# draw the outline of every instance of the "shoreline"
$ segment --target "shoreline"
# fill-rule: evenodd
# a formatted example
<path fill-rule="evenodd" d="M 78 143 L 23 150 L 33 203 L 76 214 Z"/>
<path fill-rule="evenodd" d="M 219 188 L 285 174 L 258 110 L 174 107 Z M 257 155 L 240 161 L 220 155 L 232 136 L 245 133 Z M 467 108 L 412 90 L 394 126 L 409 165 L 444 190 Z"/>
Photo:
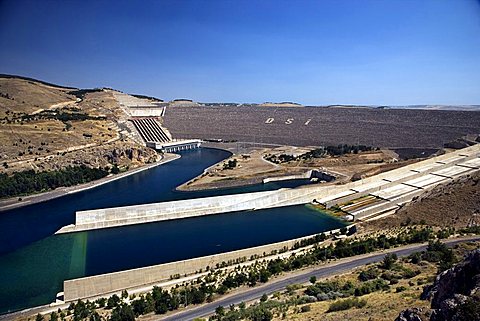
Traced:
<path fill-rule="evenodd" d="M 155 163 L 147 164 L 125 172 L 114 175 L 111 174 L 101 179 L 78 185 L 67 187 L 60 187 L 54 190 L 49 191 L 37 194 L 33 194 L 21 197 L 23 201 L 18 201 L 18 197 L 9 198 L 0 201 L 0 213 L 14 209 L 47 201 L 65 196 L 94 188 L 131 175 L 135 174 L 172 161 L 181 158 L 179 154 L 170 154 L 164 154 L 162 159 Z"/>
<path fill-rule="evenodd" d="M 267 144 L 247 142 L 204 142 L 201 147 L 221 150 L 229 152 L 231 155 L 224 159 L 204 169 L 202 173 L 179 185 L 175 189 L 175 191 L 182 192 L 212 191 L 212 190 L 237 188 L 246 187 L 259 184 L 264 184 L 264 179 L 279 177 L 289 176 L 288 169 L 283 169 L 284 173 L 280 173 L 277 171 L 273 171 L 269 176 L 267 172 L 249 177 L 238 177 L 232 176 L 205 183 L 196 183 L 200 180 L 212 169 L 224 161 L 234 156 L 239 156 L 243 153 L 248 153 L 254 150 L 269 147 L 279 147 L 283 145 L 275 144 Z M 264 162 L 269 162 L 263 159 Z M 309 169 L 305 169 L 306 172 Z"/>

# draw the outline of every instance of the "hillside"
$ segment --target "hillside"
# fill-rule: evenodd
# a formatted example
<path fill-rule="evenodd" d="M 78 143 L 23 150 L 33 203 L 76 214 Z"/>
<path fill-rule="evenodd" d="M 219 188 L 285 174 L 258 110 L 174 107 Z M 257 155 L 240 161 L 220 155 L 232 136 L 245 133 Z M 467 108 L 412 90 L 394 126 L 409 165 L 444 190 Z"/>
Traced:
<path fill-rule="evenodd" d="M 127 117 L 114 98 L 112 91 L 100 89 L 84 90 L 63 87 L 27 78 L 0 75 L 0 142 L 2 146 L 0 153 L 0 173 L 10 174 L 26 170 L 45 171 L 62 169 L 71 166 L 85 165 L 91 168 L 100 168 L 109 170 L 116 166 L 122 169 L 132 168 L 158 160 L 159 155 L 154 151 L 138 144 L 122 133 L 122 124 Z"/>

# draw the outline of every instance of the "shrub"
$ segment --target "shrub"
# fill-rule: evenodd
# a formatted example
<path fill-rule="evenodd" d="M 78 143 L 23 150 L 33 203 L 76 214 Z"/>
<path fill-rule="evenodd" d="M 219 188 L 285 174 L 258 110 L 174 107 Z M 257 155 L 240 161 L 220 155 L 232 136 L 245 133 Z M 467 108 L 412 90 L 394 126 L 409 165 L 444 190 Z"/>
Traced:
<path fill-rule="evenodd" d="M 421 253 L 417 252 L 410 254 L 408 258 L 409 258 L 411 263 L 416 264 L 420 263 L 421 261 Z"/>
<path fill-rule="evenodd" d="M 420 274 L 420 271 L 416 270 L 415 271 L 408 268 L 404 268 L 402 272 L 402 277 L 406 279 L 408 279 L 414 277 L 419 274 Z"/>
<path fill-rule="evenodd" d="M 363 271 L 359 274 L 358 279 L 361 281 L 366 281 L 370 280 L 375 279 L 379 276 L 379 271 L 375 268 L 370 268 L 369 270 Z"/>
<path fill-rule="evenodd" d="M 396 288 L 396 291 L 397 293 L 405 291 L 407 288 L 404 286 L 400 286 Z"/>
<path fill-rule="evenodd" d="M 111 309 L 117 306 L 120 302 L 120 298 L 115 294 L 112 295 L 112 296 L 108 298 L 107 303 L 107 308 L 110 309 Z"/>
<path fill-rule="evenodd" d="M 385 269 L 390 270 L 393 266 L 393 265 L 397 260 L 398 259 L 396 254 L 387 254 L 384 258 L 382 262 L 382 267 Z"/>
<path fill-rule="evenodd" d="M 354 292 L 355 296 L 360 296 L 368 294 L 376 291 L 385 290 L 389 289 L 389 285 L 382 279 L 377 279 L 371 281 L 365 282 L 358 288 L 356 288 Z"/>
<path fill-rule="evenodd" d="M 112 312 L 112 314 L 110 318 L 110 321 L 133 321 L 135 320 L 135 316 L 133 311 L 131 307 L 130 306 L 126 304 L 122 304 L 122 305 L 116 307 Z"/>
<path fill-rule="evenodd" d="M 353 307 L 361 308 L 365 306 L 367 302 L 365 301 L 367 300 L 360 300 L 357 298 L 348 298 L 348 299 L 336 301 L 331 304 L 328 309 L 327 312 L 331 312 L 347 310 Z"/>
<path fill-rule="evenodd" d="M 301 311 L 302 313 L 309 312 L 311 309 L 310 305 L 305 305 L 301 307 Z"/>

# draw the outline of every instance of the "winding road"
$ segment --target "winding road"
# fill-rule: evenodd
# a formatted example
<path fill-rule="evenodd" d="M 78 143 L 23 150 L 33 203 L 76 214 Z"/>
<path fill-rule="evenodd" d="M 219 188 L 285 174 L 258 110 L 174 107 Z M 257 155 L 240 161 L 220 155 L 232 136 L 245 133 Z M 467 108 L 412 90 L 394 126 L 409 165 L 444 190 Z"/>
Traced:
<path fill-rule="evenodd" d="M 400 257 L 409 255 L 412 253 L 425 250 L 428 244 L 417 244 L 386 250 L 379 253 L 368 254 L 341 259 L 326 265 L 313 269 L 308 269 L 295 273 L 291 273 L 275 281 L 271 281 L 261 286 L 245 290 L 245 291 L 234 293 L 223 298 L 210 303 L 199 306 L 194 306 L 183 311 L 166 316 L 158 316 L 157 320 L 174 321 L 184 321 L 207 316 L 214 313 L 215 309 L 219 306 L 227 307 L 233 304 L 237 305 L 242 302 L 247 302 L 257 300 L 264 294 L 268 294 L 285 289 L 288 285 L 309 282 L 310 277 L 314 276 L 319 279 L 341 274 L 356 268 L 367 264 L 381 261 L 386 253 L 394 253 Z M 473 237 L 469 237 L 453 239 L 443 241 L 450 247 L 463 242 L 480 240 L 480 235 Z"/>

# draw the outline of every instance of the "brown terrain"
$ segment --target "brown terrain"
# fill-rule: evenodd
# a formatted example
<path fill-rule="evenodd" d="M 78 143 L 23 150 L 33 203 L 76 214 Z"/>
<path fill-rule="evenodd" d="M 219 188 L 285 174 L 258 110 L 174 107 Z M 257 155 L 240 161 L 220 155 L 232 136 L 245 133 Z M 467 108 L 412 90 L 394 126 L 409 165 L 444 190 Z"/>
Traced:
<path fill-rule="evenodd" d="M 321 302 L 307 303 L 310 308 L 308 312 L 302 312 L 301 306 L 290 307 L 283 317 L 281 313 L 273 318 L 273 320 L 301 320 L 336 321 L 350 320 L 369 321 L 397 320 L 397 316 L 404 310 L 414 307 L 420 319 L 400 319 L 414 321 L 424 321 L 429 320 L 428 316 L 432 314 L 432 308 L 438 308 L 428 300 L 421 299 L 425 287 L 433 282 L 438 272 L 436 264 L 421 260 L 420 264 L 413 264 L 406 258 L 398 261 L 393 269 L 394 271 L 409 270 L 414 271 L 417 275 L 413 277 L 400 279 L 397 283 L 390 285 L 390 289 L 371 293 L 358 297 L 366 302 L 366 306 L 359 308 L 352 308 L 344 311 L 328 312 L 329 307 L 335 300 L 326 300 Z M 359 285 L 358 277 L 361 271 L 378 268 L 380 264 L 373 264 L 345 274 L 321 281 L 337 282 L 341 284 L 348 282 Z M 479 250 L 480 242 L 472 242 L 459 245 L 452 251 L 459 261 L 467 254 L 476 253 L 479 258 Z M 301 297 L 305 288 L 303 284 L 297 291 L 290 293 L 290 297 L 297 295 Z M 449 272 L 462 267 L 463 262 Z M 444 292 L 451 292 L 452 288 L 446 288 Z M 466 273 L 457 273 L 464 277 Z M 447 320 L 441 318 L 435 320 Z"/>
<path fill-rule="evenodd" d="M 132 168 L 157 161 L 161 155 L 150 149 L 140 145 L 121 133 L 121 122 L 125 120 L 126 116 L 114 98 L 111 91 L 99 89 L 85 91 L 57 86 L 22 78 L 0 77 L 0 141 L 2 145 L 0 152 L 1 173 L 10 173 L 31 169 L 38 171 L 61 169 L 67 166 L 83 164 L 93 168 L 110 168 L 116 165 L 122 169 Z"/>
<path fill-rule="evenodd" d="M 196 190 L 237 186 L 261 183 L 264 178 L 305 174 L 310 170 L 320 170 L 336 177 L 335 184 L 343 183 L 357 178 L 370 176 L 400 167 L 415 161 L 416 160 L 401 161 L 395 152 L 388 150 L 367 151 L 356 154 L 346 154 L 341 156 L 316 158 L 305 160 L 300 159 L 278 164 L 268 161 L 268 156 L 291 155 L 297 157 L 316 148 L 314 147 L 295 147 L 291 146 L 269 147 L 254 147 L 243 149 L 239 151 L 235 149 L 235 144 L 231 144 L 231 150 L 234 154 L 229 158 L 216 165 L 209 168 L 204 173 L 179 187 L 180 190 Z M 227 166 L 230 161 L 234 161 L 236 165 L 232 167 Z"/>

